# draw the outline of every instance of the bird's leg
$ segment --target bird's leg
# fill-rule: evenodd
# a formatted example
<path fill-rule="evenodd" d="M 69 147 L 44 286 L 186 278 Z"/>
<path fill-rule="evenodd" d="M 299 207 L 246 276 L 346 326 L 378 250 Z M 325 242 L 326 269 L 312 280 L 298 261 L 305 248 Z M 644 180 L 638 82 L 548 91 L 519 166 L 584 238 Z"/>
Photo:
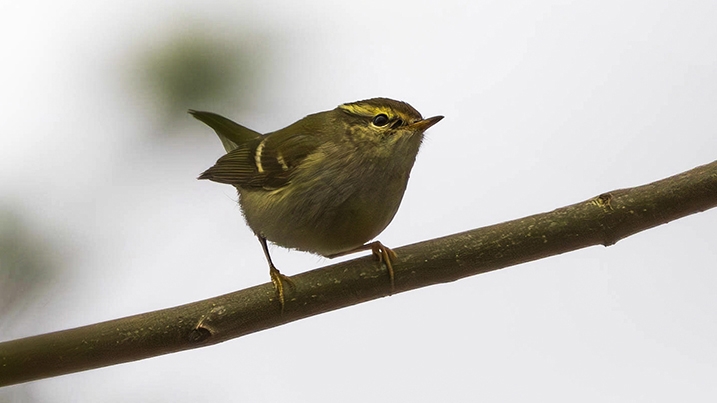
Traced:
<path fill-rule="evenodd" d="M 269 254 L 266 238 L 258 234 L 258 238 L 262 246 L 266 258 L 269 264 L 270 277 L 276 291 L 281 307 L 281 312 L 283 313 L 285 305 L 285 290 L 284 283 L 288 284 L 291 287 L 293 287 L 293 283 L 289 277 L 282 274 L 279 271 L 274 265 Z"/>
<path fill-rule="evenodd" d="M 368 243 L 353 249 L 328 256 L 329 258 L 333 258 L 350 254 L 370 249 L 378 261 L 386 264 L 390 279 L 391 293 L 393 293 L 395 289 L 395 279 L 392 261 L 397 258 L 397 254 L 391 249 L 387 247 L 378 241 L 373 241 L 375 242 Z"/>

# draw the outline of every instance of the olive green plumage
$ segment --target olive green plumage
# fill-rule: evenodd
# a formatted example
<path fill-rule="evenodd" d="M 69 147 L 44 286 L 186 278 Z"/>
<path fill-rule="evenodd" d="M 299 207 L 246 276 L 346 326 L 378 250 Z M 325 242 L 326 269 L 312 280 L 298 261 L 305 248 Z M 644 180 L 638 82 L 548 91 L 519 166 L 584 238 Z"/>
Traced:
<path fill-rule="evenodd" d="M 309 115 L 284 129 L 262 135 L 213 113 L 190 111 L 193 116 L 207 124 L 216 131 L 228 152 L 198 178 L 236 186 L 239 194 L 239 201 L 247 223 L 261 240 L 265 239 L 281 246 L 331 256 L 359 249 L 376 236 L 391 222 L 401 202 L 425 130 L 442 119 L 442 115 L 426 119 L 409 104 L 385 98 L 376 98 L 342 105 L 332 110 Z"/>

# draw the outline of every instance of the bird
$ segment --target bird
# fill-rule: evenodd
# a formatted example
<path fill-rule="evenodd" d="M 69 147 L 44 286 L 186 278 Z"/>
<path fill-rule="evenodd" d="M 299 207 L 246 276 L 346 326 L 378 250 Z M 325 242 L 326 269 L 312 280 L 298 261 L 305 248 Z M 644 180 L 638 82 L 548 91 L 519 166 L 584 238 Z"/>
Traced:
<path fill-rule="evenodd" d="M 269 266 L 270 276 L 283 312 L 285 304 L 286 284 L 292 285 L 291 278 L 280 273 L 272 261 L 266 241 L 282 247 L 312 253 L 331 258 L 369 249 L 387 268 L 392 293 L 396 284 L 392 262 L 396 257 L 395 252 L 378 241 L 369 242 L 381 233 L 394 218 L 406 189 L 410 173 L 423 140 L 425 131 L 443 119 L 441 115 L 424 119 L 418 111 L 407 103 L 387 98 L 373 98 L 339 105 L 334 109 L 309 115 L 282 129 L 265 134 L 249 129 L 215 113 L 189 110 L 191 115 L 214 129 L 228 152 L 197 178 L 234 186 L 238 193 L 240 206 L 246 222 L 259 240 Z"/>

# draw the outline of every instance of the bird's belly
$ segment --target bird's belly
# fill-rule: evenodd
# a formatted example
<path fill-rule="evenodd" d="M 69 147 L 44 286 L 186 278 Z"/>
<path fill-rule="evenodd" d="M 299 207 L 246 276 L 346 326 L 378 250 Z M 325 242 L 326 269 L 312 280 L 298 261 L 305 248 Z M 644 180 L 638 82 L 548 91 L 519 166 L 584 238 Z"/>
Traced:
<path fill-rule="evenodd" d="M 390 223 L 398 209 L 402 196 L 394 198 L 395 202 L 386 202 L 385 198 L 370 196 L 365 193 L 355 193 L 342 198 L 323 192 L 304 194 L 299 191 L 290 192 L 276 191 L 268 199 L 266 192 L 262 195 L 245 190 L 240 190 L 240 200 L 246 221 L 255 233 L 280 246 L 314 253 L 326 256 L 350 250 L 360 246 L 377 236 Z M 327 195 L 323 200 L 320 195 Z"/>

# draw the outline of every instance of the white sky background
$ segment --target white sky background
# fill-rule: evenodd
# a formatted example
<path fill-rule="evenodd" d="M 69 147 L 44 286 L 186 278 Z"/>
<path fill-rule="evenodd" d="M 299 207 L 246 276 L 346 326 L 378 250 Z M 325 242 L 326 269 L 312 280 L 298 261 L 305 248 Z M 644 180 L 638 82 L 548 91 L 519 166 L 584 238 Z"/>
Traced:
<path fill-rule="evenodd" d="M 113 3 L 12 2 L 0 16 L 0 111 L 0 198 L 17 207 L 41 231 L 61 238 L 74 252 L 72 268 L 13 324 L 0 326 L 1 341 L 78 326 L 203 299 L 269 281 L 260 246 L 242 220 L 231 187 L 194 179 L 221 155 L 222 147 L 212 132 L 187 115 L 165 128 L 126 79 L 122 61 L 134 48 L 181 27 L 200 31 L 253 30 L 278 33 L 266 87 L 246 111 L 220 105 L 218 112 L 259 131 L 272 131 L 313 112 L 360 99 L 383 95 L 409 102 L 426 116 L 445 115 L 445 119 L 429 131 L 398 215 L 379 239 L 388 246 L 398 246 L 549 210 L 618 188 L 645 184 L 717 159 L 717 3 L 709 1 L 658 1 L 332 2 L 145 1 Z M 716 244 L 717 211 L 708 211 L 638 234 L 609 248 L 595 247 L 455 282 L 418 290 L 314 317 L 211 347 L 0 389 L 0 399 L 62 402 L 319 401 L 323 402 L 408 401 L 613 401 L 715 401 L 717 397 L 717 251 Z M 276 264 L 287 275 L 330 263 L 316 256 L 273 248 Z M 165 144 L 146 136 L 162 130 L 181 131 L 184 135 Z"/>

